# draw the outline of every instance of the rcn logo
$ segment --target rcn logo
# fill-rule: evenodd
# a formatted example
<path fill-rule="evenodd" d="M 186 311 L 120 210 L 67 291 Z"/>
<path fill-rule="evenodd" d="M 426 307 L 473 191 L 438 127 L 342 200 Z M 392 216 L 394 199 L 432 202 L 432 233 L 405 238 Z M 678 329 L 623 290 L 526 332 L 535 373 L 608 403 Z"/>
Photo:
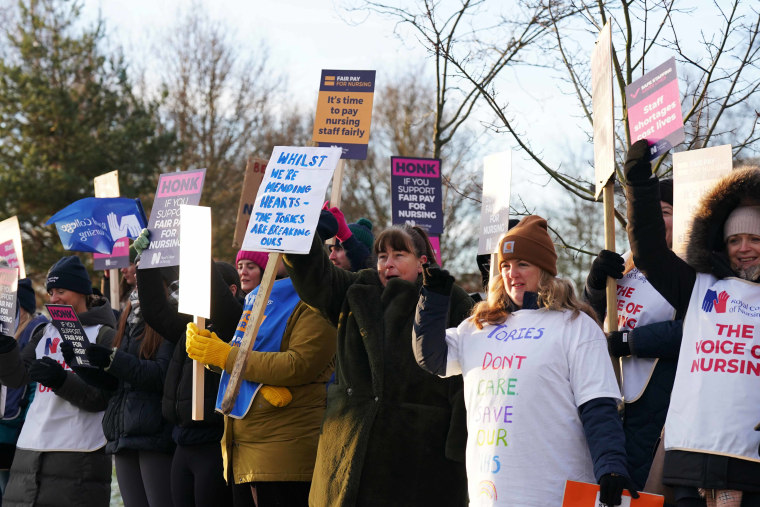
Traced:
<path fill-rule="evenodd" d="M 45 343 L 45 356 L 57 353 L 58 345 L 61 340 L 57 337 L 51 340 L 48 336 Z"/>
<path fill-rule="evenodd" d="M 731 296 L 726 291 L 722 291 L 719 295 L 713 289 L 708 289 L 704 297 L 702 304 L 702 310 L 709 313 L 714 309 L 716 313 L 725 313 L 727 309 L 727 303 Z"/>

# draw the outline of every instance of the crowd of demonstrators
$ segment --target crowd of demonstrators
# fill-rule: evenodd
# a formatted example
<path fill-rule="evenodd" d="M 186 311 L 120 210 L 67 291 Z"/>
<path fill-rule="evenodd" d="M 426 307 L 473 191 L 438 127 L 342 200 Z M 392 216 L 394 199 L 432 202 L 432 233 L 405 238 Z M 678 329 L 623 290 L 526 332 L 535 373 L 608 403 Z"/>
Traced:
<path fill-rule="evenodd" d="M 606 505 L 619 505 L 623 488 L 638 496 L 627 476 L 623 432 L 617 411 L 619 392 L 607 353 L 606 341 L 591 308 L 578 300 L 570 283 L 557 277 L 555 248 L 548 234 L 546 220 L 537 216 L 527 216 L 499 240 L 497 255 L 501 276 L 491 279 L 487 299 L 476 306 L 471 317 L 456 327 L 446 328 L 445 319 L 450 303 L 453 278 L 440 268 L 426 267 L 414 326 L 413 349 L 419 366 L 440 377 L 463 374 L 468 426 L 467 463 L 470 500 L 480 498 L 484 490 L 500 505 L 560 505 L 566 479 L 600 483 L 600 501 Z"/>
<path fill-rule="evenodd" d="M 237 485 L 249 485 L 251 497 L 261 506 L 307 506 L 320 428 L 325 409 L 326 383 L 332 373 L 336 345 L 335 330 L 324 318 L 301 301 L 280 259 L 262 322 L 250 353 L 239 394 L 229 415 L 224 417 L 225 429 L 222 444 L 225 473 Z M 223 370 L 216 406 L 220 407 L 259 290 L 255 289 L 246 296 L 244 311 L 230 345 L 211 332 L 188 324 L 186 346 L 189 357 Z"/>
<path fill-rule="evenodd" d="M 682 343 L 670 405 L 665 424 L 665 458 L 662 482 L 674 487 L 676 506 L 740 506 L 760 505 L 760 463 L 758 457 L 760 434 L 752 430 L 759 418 L 760 394 L 757 374 L 750 374 L 750 368 L 757 367 L 735 350 L 736 358 L 728 360 L 706 353 L 710 348 L 701 348 L 702 343 L 722 343 L 749 349 L 757 340 L 757 314 L 748 310 L 760 306 L 760 168 L 738 169 L 722 179 L 701 199 L 693 221 L 684 261 L 669 249 L 665 241 L 664 224 L 661 214 L 658 181 L 652 174 L 646 141 L 638 141 L 629 150 L 626 166 L 629 224 L 628 231 L 634 262 L 652 285 L 677 311 L 685 313 Z"/>
<path fill-rule="evenodd" d="M 624 402 L 623 421 L 629 470 L 636 488 L 644 488 L 664 424 L 674 380 L 681 342 L 683 310 L 678 312 L 652 285 L 635 265 L 630 251 L 622 255 L 603 249 L 594 261 L 585 284 L 584 295 L 601 319 L 606 313 L 606 284 L 608 276 L 617 280 L 616 302 L 620 318 L 618 330 L 608 333 L 608 347 L 610 355 L 621 364 L 622 393 Z M 659 181 L 661 219 L 664 223 L 663 238 L 668 248 L 672 248 L 673 179 Z"/>
<path fill-rule="evenodd" d="M 311 505 L 465 505 L 467 496 L 465 467 L 462 459 L 466 434 L 461 379 L 437 379 L 422 371 L 414 361 L 410 340 L 415 303 L 421 282 L 422 264 L 435 257 L 425 234 L 420 228 L 394 226 L 383 231 L 373 243 L 378 269 L 364 269 L 355 273 L 337 267 L 329 259 L 318 235 L 314 238 L 310 252 L 304 255 L 285 254 L 285 262 L 296 290 L 305 303 L 318 310 L 338 329 L 335 382 L 328 388 L 326 410 L 322 424 L 309 500 Z M 448 321 L 454 326 L 468 315 L 473 301 L 457 286 L 454 291 Z"/>
<path fill-rule="evenodd" d="M 63 360 L 60 335 L 51 323 L 36 329 L 22 351 L 14 337 L 0 335 L 0 382 L 12 388 L 23 387 L 31 381 L 38 383 L 17 442 L 9 480 L 3 499 L 4 506 L 52 505 L 59 506 L 107 506 L 110 500 L 111 458 L 105 452 L 106 441 L 101 424 L 109 396 L 107 392 L 89 385 L 71 371 Z M 59 260 L 48 272 L 46 286 L 52 304 L 71 305 L 79 318 L 89 341 L 108 347 L 112 345 L 116 322 L 107 299 L 91 297 L 92 285 L 88 273 L 77 256 L 68 256 Z"/>

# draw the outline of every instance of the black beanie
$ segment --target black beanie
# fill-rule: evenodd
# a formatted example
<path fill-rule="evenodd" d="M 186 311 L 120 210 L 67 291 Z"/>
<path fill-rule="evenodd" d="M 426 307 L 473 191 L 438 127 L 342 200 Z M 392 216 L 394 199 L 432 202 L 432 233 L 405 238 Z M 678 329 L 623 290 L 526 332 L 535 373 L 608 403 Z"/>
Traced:
<path fill-rule="evenodd" d="M 659 180 L 660 200 L 669 204 L 672 206 L 673 204 L 673 179 L 669 178 Z"/>
<path fill-rule="evenodd" d="M 36 311 L 36 296 L 32 287 L 31 279 L 27 278 L 18 280 L 18 287 L 17 296 L 19 305 L 31 315 L 33 315 Z"/>
<path fill-rule="evenodd" d="M 47 277 L 46 290 L 49 291 L 54 288 L 62 288 L 86 295 L 92 294 L 92 286 L 90 278 L 85 268 L 77 256 L 68 256 L 62 258 L 54 264 L 48 273 Z"/>
<path fill-rule="evenodd" d="M 239 275 L 237 269 L 232 265 L 226 262 L 220 261 L 215 261 L 215 266 L 221 275 L 224 281 L 228 285 L 236 285 L 239 291 L 241 287 Z"/>

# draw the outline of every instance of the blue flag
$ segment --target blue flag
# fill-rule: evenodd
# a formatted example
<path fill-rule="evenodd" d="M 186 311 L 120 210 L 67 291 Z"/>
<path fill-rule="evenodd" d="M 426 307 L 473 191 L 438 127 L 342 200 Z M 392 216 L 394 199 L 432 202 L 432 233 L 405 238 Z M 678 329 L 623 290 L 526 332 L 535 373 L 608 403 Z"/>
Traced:
<path fill-rule="evenodd" d="M 111 254 L 115 242 L 119 239 L 125 237 L 135 239 L 146 226 L 147 221 L 141 203 L 139 199 L 119 198 L 101 198 L 89 197 L 78 200 L 56 213 L 47 221 L 45 225 L 55 224 L 62 243 L 66 250 Z"/>

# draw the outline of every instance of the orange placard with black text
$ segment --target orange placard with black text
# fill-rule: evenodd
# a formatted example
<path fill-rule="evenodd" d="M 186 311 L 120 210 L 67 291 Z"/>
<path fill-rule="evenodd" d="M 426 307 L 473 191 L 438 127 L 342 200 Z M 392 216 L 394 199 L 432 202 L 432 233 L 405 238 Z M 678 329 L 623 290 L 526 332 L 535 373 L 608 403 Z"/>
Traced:
<path fill-rule="evenodd" d="M 562 507 L 606 507 L 599 500 L 599 485 L 573 481 L 566 481 Z M 664 496 L 645 493 L 639 493 L 640 498 L 634 499 L 624 490 L 620 507 L 663 507 L 664 503 Z"/>

